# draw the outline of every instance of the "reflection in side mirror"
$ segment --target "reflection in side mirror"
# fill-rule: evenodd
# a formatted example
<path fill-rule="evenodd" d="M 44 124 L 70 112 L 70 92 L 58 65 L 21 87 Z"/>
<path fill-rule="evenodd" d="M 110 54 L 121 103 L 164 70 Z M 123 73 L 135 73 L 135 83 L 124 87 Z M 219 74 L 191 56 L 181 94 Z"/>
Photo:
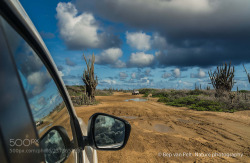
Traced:
<path fill-rule="evenodd" d="M 98 115 L 95 120 L 94 127 L 94 136 L 97 148 L 118 148 L 122 146 L 124 142 L 125 134 L 125 123 L 120 120 L 107 116 L 102 115 Z"/>
<path fill-rule="evenodd" d="M 126 144 L 129 137 L 131 128 L 130 124 L 126 121 L 120 118 L 106 114 L 102 113 L 95 113 L 90 119 L 88 125 L 88 145 L 89 145 L 98 150 L 118 150 L 123 148 Z"/>
<path fill-rule="evenodd" d="M 71 146 L 69 138 L 66 131 L 63 127 L 59 126 L 54 126 L 48 131 L 44 134 L 40 140 L 40 144 L 43 150 L 46 162 L 51 163 L 58 162 L 62 162 L 68 157 L 71 152 Z"/>

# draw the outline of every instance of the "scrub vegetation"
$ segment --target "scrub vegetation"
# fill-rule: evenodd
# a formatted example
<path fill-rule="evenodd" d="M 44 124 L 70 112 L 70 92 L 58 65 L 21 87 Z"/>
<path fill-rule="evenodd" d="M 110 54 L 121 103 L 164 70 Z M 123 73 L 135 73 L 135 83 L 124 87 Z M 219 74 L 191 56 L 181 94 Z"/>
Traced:
<path fill-rule="evenodd" d="M 199 87 L 195 86 L 195 90 L 170 90 L 144 89 L 139 89 L 140 93 L 144 94 L 145 98 L 150 96 L 159 98 L 158 102 L 163 102 L 168 105 L 180 107 L 188 107 L 188 108 L 200 111 L 208 111 L 233 112 L 243 110 L 250 110 L 249 91 L 243 90 L 239 91 L 237 87 L 237 92 L 233 92 L 231 91 L 235 83 L 234 80 L 234 75 L 235 71 L 234 66 L 231 66 L 231 62 L 230 64 L 226 63 L 220 66 L 217 66 L 216 70 L 212 72 L 211 69 L 208 73 L 211 81 L 211 83 L 215 90 L 210 90 L 210 86 L 205 90 L 199 89 Z M 248 75 L 246 68 L 245 70 L 249 79 L 249 73 Z"/>
<path fill-rule="evenodd" d="M 97 101 L 90 101 L 90 100 L 85 93 L 86 91 L 85 86 L 81 85 L 77 85 L 69 86 L 70 85 L 66 86 L 66 87 L 71 98 L 72 102 L 74 106 L 89 105 L 97 104 L 99 102 Z M 108 89 L 102 90 L 97 89 L 96 91 L 95 89 L 95 96 L 109 96 L 113 94 L 113 90 L 112 89 Z"/>
<path fill-rule="evenodd" d="M 145 88 L 143 89 L 139 89 L 140 93 L 144 94 L 144 98 L 152 94 L 152 97 L 157 97 L 158 99 L 159 97 L 158 102 L 162 102 L 168 105 L 179 107 L 188 107 L 188 108 L 200 111 L 212 111 L 229 112 L 233 112 L 243 110 L 250 110 L 250 104 L 249 100 L 250 92 L 245 90 L 241 90 L 237 92 L 224 92 L 220 97 L 216 96 L 217 94 L 215 90 L 201 90 L 197 89 L 193 90 L 169 90 L 163 89 L 161 90 L 157 89 L 153 89 Z"/>

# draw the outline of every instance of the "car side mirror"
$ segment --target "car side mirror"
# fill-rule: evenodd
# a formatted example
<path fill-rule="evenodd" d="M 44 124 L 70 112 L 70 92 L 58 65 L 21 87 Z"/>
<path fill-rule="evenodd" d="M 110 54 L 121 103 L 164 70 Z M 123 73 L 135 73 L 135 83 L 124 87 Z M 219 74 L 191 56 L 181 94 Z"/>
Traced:
<path fill-rule="evenodd" d="M 62 162 L 67 159 L 72 150 L 72 146 L 68 135 L 66 131 L 63 127 L 59 126 L 54 126 L 45 133 L 40 139 L 40 144 L 44 153 L 45 158 L 46 162 L 50 163 L 51 162 Z"/>
<path fill-rule="evenodd" d="M 87 145 L 97 150 L 119 150 L 123 148 L 126 144 L 128 140 L 130 134 L 131 128 L 130 124 L 127 121 L 117 117 L 110 115 L 102 113 L 95 113 L 95 114 L 91 116 L 89 120 L 88 125 Z"/>

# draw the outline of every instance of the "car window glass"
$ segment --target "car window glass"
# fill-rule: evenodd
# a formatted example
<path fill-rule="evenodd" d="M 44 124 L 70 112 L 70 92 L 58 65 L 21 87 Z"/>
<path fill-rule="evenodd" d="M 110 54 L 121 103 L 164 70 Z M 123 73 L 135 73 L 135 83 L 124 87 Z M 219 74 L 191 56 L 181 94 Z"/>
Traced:
<path fill-rule="evenodd" d="M 40 137 L 53 126 L 61 126 L 65 128 L 71 140 L 73 139 L 72 134 L 70 123 L 70 117 L 64 103 L 63 99 L 60 94 L 57 87 L 50 74 L 47 70 L 45 66 L 36 53 L 18 33 L 3 19 L 1 19 L 6 36 L 10 50 L 14 57 L 18 71 L 20 77 L 27 96 L 28 100 L 34 120 L 36 124 L 37 131 Z"/>

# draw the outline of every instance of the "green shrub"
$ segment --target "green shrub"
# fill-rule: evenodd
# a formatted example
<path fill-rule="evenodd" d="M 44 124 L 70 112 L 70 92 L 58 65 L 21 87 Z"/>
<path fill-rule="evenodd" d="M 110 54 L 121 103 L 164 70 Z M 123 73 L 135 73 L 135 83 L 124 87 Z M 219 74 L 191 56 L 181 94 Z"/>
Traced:
<path fill-rule="evenodd" d="M 152 97 L 156 97 L 158 98 L 158 102 L 162 102 L 168 105 L 179 107 L 186 107 L 199 111 L 208 111 L 231 112 L 243 110 L 250 110 L 250 105 L 248 93 L 249 91 L 244 90 L 238 91 L 243 93 L 245 94 L 238 94 L 234 100 L 232 102 L 227 93 L 223 96 L 219 97 L 215 97 L 216 90 L 165 90 L 155 89 L 145 88 L 139 90 L 141 94 L 142 92 L 147 98 L 148 94 L 152 93 Z"/>
<path fill-rule="evenodd" d="M 199 95 L 204 94 L 204 91 L 195 89 L 196 90 L 191 90 L 186 94 L 191 95 Z"/>
<path fill-rule="evenodd" d="M 158 100 L 158 102 L 163 102 L 167 105 L 179 107 L 186 107 L 199 111 L 217 111 L 221 112 L 222 111 L 231 112 L 235 111 L 235 109 L 228 107 L 223 103 L 218 101 L 207 100 L 203 100 L 199 99 L 197 95 L 189 95 L 189 96 L 177 98 L 172 98 L 175 96 L 169 97 L 160 97 Z"/>
<path fill-rule="evenodd" d="M 152 94 L 152 97 L 169 97 L 170 96 L 169 93 L 165 92 L 156 92 Z"/>
<path fill-rule="evenodd" d="M 241 90 L 238 92 L 243 93 L 248 93 L 248 91 L 246 90 Z"/>
<path fill-rule="evenodd" d="M 140 94 L 144 94 L 143 98 L 144 97 L 147 97 L 151 92 L 152 94 L 158 90 L 156 89 L 147 88 L 143 88 L 138 90 Z"/>
<path fill-rule="evenodd" d="M 106 91 L 102 90 L 96 90 L 95 95 L 98 96 L 109 96 L 113 95 L 113 92 L 109 90 Z"/>

